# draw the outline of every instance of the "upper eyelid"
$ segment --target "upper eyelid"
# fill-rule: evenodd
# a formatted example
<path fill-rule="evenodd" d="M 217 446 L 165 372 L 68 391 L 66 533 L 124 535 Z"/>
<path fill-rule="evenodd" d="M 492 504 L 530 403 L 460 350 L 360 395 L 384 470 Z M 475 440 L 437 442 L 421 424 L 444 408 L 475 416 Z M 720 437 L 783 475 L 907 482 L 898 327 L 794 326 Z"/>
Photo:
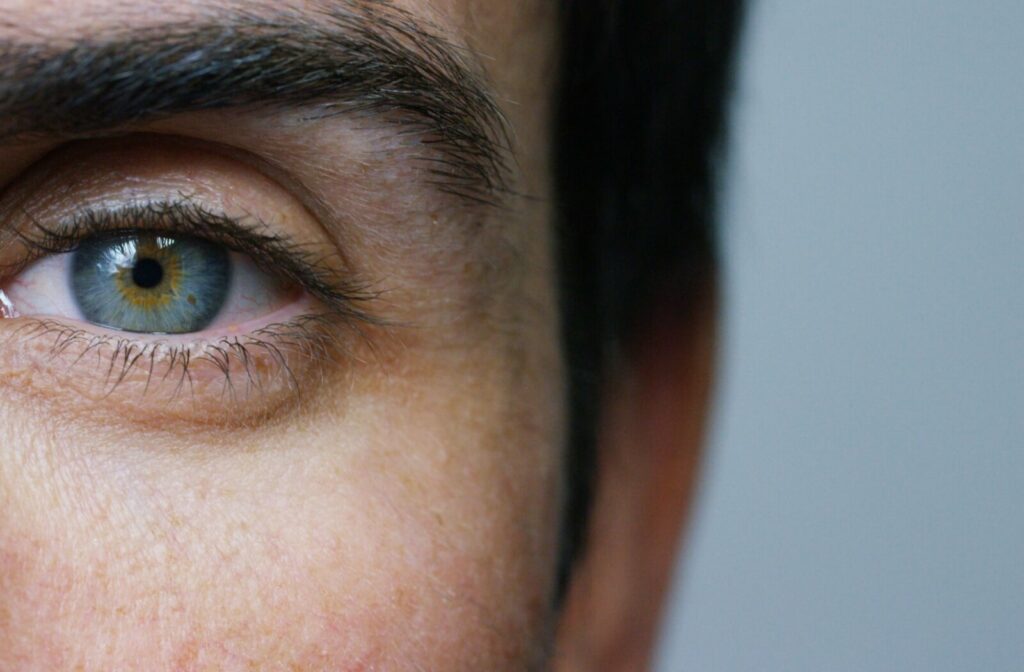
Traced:
<path fill-rule="evenodd" d="M 90 164 L 94 161 L 96 149 L 115 141 L 120 148 L 129 150 L 154 146 L 166 150 L 200 152 L 207 156 L 218 157 L 246 167 L 284 189 L 319 226 L 336 247 L 336 252 L 348 263 L 338 230 L 343 223 L 339 219 L 339 213 L 292 173 L 291 169 L 273 157 L 259 154 L 239 146 L 202 138 L 161 132 L 143 131 L 127 133 L 119 133 L 69 141 L 45 148 L 43 152 L 30 152 L 0 187 L 0 202 L 4 201 L 14 185 L 23 180 L 24 176 L 43 167 L 47 172 L 64 171 L 69 153 L 78 160 L 84 159 Z M 0 208 L 0 249 L 9 240 L 9 221 L 28 216 L 27 208 L 23 205 L 12 210 L 9 206 Z M 199 201 L 191 195 L 179 190 L 174 196 L 174 202 Z M 247 210 L 246 219 L 261 219 Z"/>

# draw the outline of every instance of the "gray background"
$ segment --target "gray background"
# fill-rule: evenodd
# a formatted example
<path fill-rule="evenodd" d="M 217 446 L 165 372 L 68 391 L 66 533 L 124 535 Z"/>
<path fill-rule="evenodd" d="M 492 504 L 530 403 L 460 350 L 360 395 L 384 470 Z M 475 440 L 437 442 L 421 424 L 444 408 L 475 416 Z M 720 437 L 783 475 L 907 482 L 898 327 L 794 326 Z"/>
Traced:
<path fill-rule="evenodd" d="M 725 327 L 718 399 L 705 478 L 664 634 L 659 671 L 1024 671 L 1024 4 L 1021 0 L 761 0 L 750 14 L 734 120 L 734 138 L 723 239 L 727 250 Z"/>

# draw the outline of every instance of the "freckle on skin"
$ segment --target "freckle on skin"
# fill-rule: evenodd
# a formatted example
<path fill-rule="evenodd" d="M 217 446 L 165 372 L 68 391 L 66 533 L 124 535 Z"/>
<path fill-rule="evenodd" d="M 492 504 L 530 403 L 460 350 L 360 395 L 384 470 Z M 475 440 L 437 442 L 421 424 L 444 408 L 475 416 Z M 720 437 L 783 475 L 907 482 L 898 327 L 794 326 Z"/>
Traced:
<path fill-rule="evenodd" d="M 199 650 L 195 640 L 189 640 L 178 651 L 174 658 L 174 665 L 172 669 L 177 670 L 193 670 L 198 662 Z"/>

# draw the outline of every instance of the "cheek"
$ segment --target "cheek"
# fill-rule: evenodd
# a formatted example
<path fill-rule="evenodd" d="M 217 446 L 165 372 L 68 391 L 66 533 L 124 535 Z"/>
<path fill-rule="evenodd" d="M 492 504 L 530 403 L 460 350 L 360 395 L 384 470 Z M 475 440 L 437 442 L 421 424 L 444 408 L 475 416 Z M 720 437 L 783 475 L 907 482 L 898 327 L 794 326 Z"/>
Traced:
<path fill-rule="evenodd" d="M 276 430 L 195 445 L 181 439 L 144 442 L 121 435 L 86 437 L 0 408 L 0 421 L 14 430 L 17 460 L 4 456 L 0 478 L 0 669 L 124 668 L 126 661 L 148 660 L 156 669 L 245 669 L 290 664 L 299 669 L 520 669 L 545 635 L 555 557 L 559 436 L 546 395 L 529 396 L 509 387 L 505 372 L 470 375 L 466 369 L 449 385 L 428 371 L 410 369 L 360 392 L 343 408 L 327 404 L 309 417 Z M 465 362 L 467 369 L 486 371 L 481 362 Z M 429 377 L 429 386 L 411 382 Z"/>

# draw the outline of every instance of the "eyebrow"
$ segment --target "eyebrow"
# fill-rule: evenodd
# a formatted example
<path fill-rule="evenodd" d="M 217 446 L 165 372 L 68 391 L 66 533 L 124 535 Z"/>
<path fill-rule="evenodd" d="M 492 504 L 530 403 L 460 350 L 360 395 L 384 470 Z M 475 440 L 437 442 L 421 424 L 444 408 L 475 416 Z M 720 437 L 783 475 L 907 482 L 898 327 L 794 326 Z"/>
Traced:
<path fill-rule="evenodd" d="M 318 116 L 349 113 L 378 115 L 399 127 L 399 133 L 418 137 L 430 182 L 443 191 L 475 202 L 494 203 L 507 188 L 510 132 L 490 89 L 467 57 L 468 51 L 453 44 L 415 16 L 385 3 L 350 3 L 350 8 L 308 13 L 290 12 L 267 17 L 241 12 L 193 22 L 177 22 L 110 33 L 100 38 L 83 38 L 60 45 L 0 40 L 0 140 L 37 135 L 68 137 L 87 135 L 191 112 L 238 108 L 292 109 L 321 106 Z"/>

